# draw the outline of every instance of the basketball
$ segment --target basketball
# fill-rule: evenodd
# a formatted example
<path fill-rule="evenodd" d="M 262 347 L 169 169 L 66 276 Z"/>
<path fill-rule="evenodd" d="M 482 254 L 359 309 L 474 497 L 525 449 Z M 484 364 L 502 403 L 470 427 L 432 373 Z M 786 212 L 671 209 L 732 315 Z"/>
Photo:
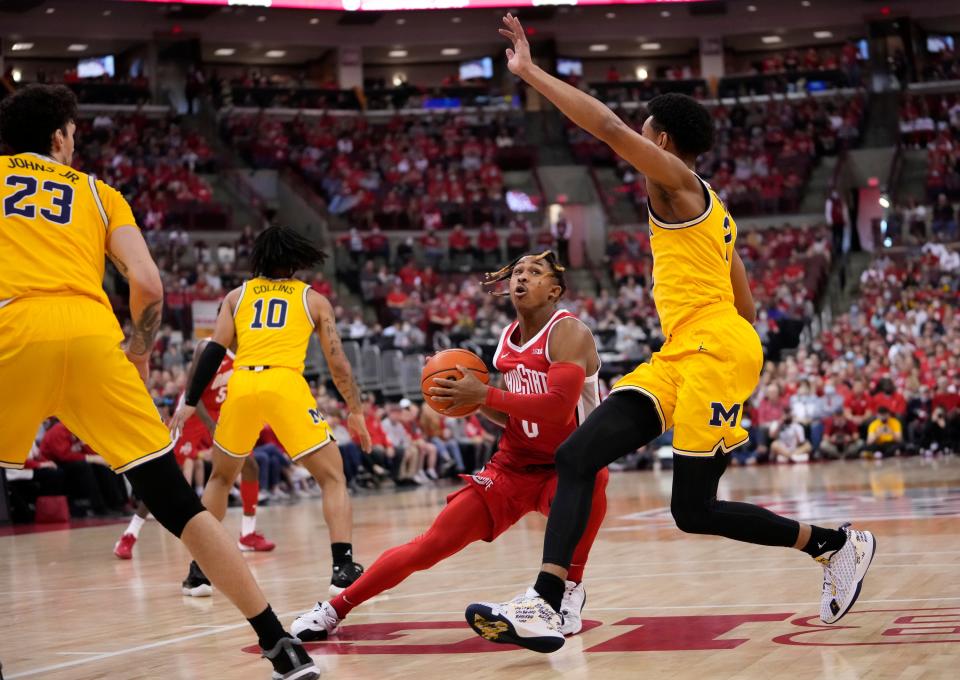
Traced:
<path fill-rule="evenodd" d="M 478 411 L 479 406 L 455 408 L 445 411 L 441 405 L 435 403 L 432 396 L 428 393 L 430 388 L 434 386 L 434 380 L 439 379 L 457 380 L 462 376 L 456 365 L 460 365 L 469 370 L 485 384 L 489 382 L 489 372 L 483 360 L 473 352 L 463 349 L 451 349 L 442 351 L 429 358 L 422 369 L 421 378 L 421 389 L 425 402 L 437 412 L 447 416 L 456 417 L 463 417 Z"/>

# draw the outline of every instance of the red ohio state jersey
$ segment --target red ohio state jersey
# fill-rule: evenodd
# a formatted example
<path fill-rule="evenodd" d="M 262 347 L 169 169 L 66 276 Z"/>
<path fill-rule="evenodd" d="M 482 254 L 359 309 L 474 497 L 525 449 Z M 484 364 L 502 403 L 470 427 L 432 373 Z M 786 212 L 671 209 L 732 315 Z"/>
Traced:
<path fill-rule="evenodd" d="M 221 408 L 226 398 L 228 382 L 233 372 L 234 354 L 228 350 L 214 377 L 201 395 L 201 401 L 213 421 L 218 422 Z M 186 395 L 182 392 L 177 403 L 182 404 Z M 199 417 L 193 415 L 191 419 Z"/>
<path fill-rule="evenodd" d="M 517 465 L 543 464 L 553 464 L 556 450 L 560 445 L 599 403 L 598 372 L 586 377 L 577 405 L 568 422 L 561 426 L 508 416 L 506 428 L 501 436 L 499 449 Z M 516 344 L 519 340 L 518 322 L 514 321 L 502 333 L 493 361 L 495 368 L 503 374 L 506 389 L 513 394 L 543 394 L 548 392 L 547 373 L 552 362 L 549 353 L 549 337 L 556 323 L 563 319 L 578 317 L 563 309 L 557 311 L 537 334 L 522 346 Z"/>

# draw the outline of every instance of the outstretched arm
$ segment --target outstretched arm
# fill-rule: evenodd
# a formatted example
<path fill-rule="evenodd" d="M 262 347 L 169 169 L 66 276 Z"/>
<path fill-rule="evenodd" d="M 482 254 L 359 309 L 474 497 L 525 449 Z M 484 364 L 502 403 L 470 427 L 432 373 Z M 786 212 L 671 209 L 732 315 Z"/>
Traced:
<path fill-rule="evenodd" d="M 372 451 L 372 441 L 363 418 L 360 392 L 352 373 L 352 369 L 344 353 L 341 340 L 336 328 L 336 322 L 332 307 L 327 299 L 311 289 L 307 298 L 310 311 L 315 324 L 324 354 L 334 382 L 348 409 L 348 427 L 360 435 L 362 449 L 366 452 Z"/>
<path fill-rule="evenodd" d="M 513 43 L 513 47 L 506 50 L 509 70 L 522 79 L 548 99 L 577 125 L 610 146 L 614 151 L 652 181 L 668 190 L 692 187 L 699 192 L 699 182 L 680 158 L 664 150 L 632 129 L 604 104 L 593 97 L 547 73 L 533 62 L 524 29 L 517 18 L 508 13 L 503 19 L 504 27 L 498 31 Z"/>

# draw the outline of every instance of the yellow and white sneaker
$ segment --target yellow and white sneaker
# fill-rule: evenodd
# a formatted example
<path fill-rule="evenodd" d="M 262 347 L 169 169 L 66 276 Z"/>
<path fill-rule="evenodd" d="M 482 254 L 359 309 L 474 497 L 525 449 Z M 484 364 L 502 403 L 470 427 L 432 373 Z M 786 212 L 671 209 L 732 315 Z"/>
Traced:
<path fill-rule="evenodd" d="M 824 623 L 833 624 L 840 620 L 851 608 L 859 596 L 864 578 L 874 556 L 876 548 L 876 539 L 870 531 L 852 530 L 847 522 L 838 528 L 846 533 L 848 539 L 841 548 L 831 553 L 815 558 L 824 567 L 824 577 L 821 601 L 820 618 Z"/>
<path fill-rule="evenodd" d="M 526 592 L 505 603 L 474 603 L 469 605 L 465 612 L 467 622 L 478 635 L 492 642 L 517 645 L 537 652 L 548 653 L 560 649 L 564 643 L 564 636 L 561 631 L 562 617 L 533 588 L 529 588 Z"/>

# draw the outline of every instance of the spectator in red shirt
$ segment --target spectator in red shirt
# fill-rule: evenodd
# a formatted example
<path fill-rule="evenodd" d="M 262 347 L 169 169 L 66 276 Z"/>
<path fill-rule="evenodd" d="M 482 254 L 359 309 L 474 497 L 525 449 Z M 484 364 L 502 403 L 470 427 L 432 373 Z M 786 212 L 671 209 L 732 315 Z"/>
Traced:
<path fill-rule="evenodd" d="M 884 378 L 880 383 L 878 392 L 873 396 L 872 403 L 872 409 L 876 412 L 885 407 L 892 414 L 899 419 L 902 420 L 906 412 L 906 401 L 902 395 L 897 392 L 894 383 L 888 378 Z"/>
<path fill-rule="evenodd" d="M 866 389 L 865 383 L 861 380 L 855 380 L 853 384 L 852 390 L 845 401 L 844 414 L 847 420 L 851 421 L 860 428 L 865 428 L 873 414 L 873 401 Z"/>
<path fill-rule="evenodd" d="M 822 457 L 827 459 L 856 458 L 859 454 L 862 444 L 857 424 L 847 419 L 842 412 L 834 416 L 824 419 L 824 430 L 819 449 Z"/>
<path fill-rule="evenodd" d="M 471 240 L 461 224 L 457 224 L 449 236 L 448 240 L 449 256 L 452 263 L 463 265 L 465 264 L 469 265 L 472 259 L 473 249 Z"/>
<path fill-rule="evenodd" d="M 333 298 L 333 289 L 331 283 L 327 280 L 326 280 L 323 272 L 318 271 L 315 275 L 310 285 L 311 288 L 318 293 L 329 299 Z"/>
<path fill-rule="evenodd" d="M 53 462 L 65 475 L 65 486 L 73 517 L 94 516 L 119 516 L 127 500 L 121 478 L 113 473 L 105 461 L 74 436 L 62 422 L 55 422 L 45 433 L 39 445 L 40 458 Z"/>
<path fill-rule="evenodd" d="M 511 261 L 521 256 L 529 251 L 530 245 L 530 239 L 529 235 L 520 222 L 512 221 L 510 227 L 506 242 L 507 248 L 507 259 Z"/>
<path fill-rule="evenodd" d="M 482 226 L 478 238 L 478 249 L 482 263 L 487 266 L 497 264 L 502 258 L 500 250 L 500 237 L 493 228 L 492 223 L 486 222 Z"/>
<path fill-rule="evenodd" d="M 365 240 L 365 250 L 371 257 L 378 258 L 388 261 L 390 257 L 389 239 L 382 232 L 379 225 L 374 225 L 370 233 Z"/>
<path fill-rule="evenodd" d="M 442 261 L 444 254 L 440 238 L 432 227 L 428 227 L 425 232 L 420 238 L 420 242 L 426 262 L 435 269 L 439 267 Z"/>

